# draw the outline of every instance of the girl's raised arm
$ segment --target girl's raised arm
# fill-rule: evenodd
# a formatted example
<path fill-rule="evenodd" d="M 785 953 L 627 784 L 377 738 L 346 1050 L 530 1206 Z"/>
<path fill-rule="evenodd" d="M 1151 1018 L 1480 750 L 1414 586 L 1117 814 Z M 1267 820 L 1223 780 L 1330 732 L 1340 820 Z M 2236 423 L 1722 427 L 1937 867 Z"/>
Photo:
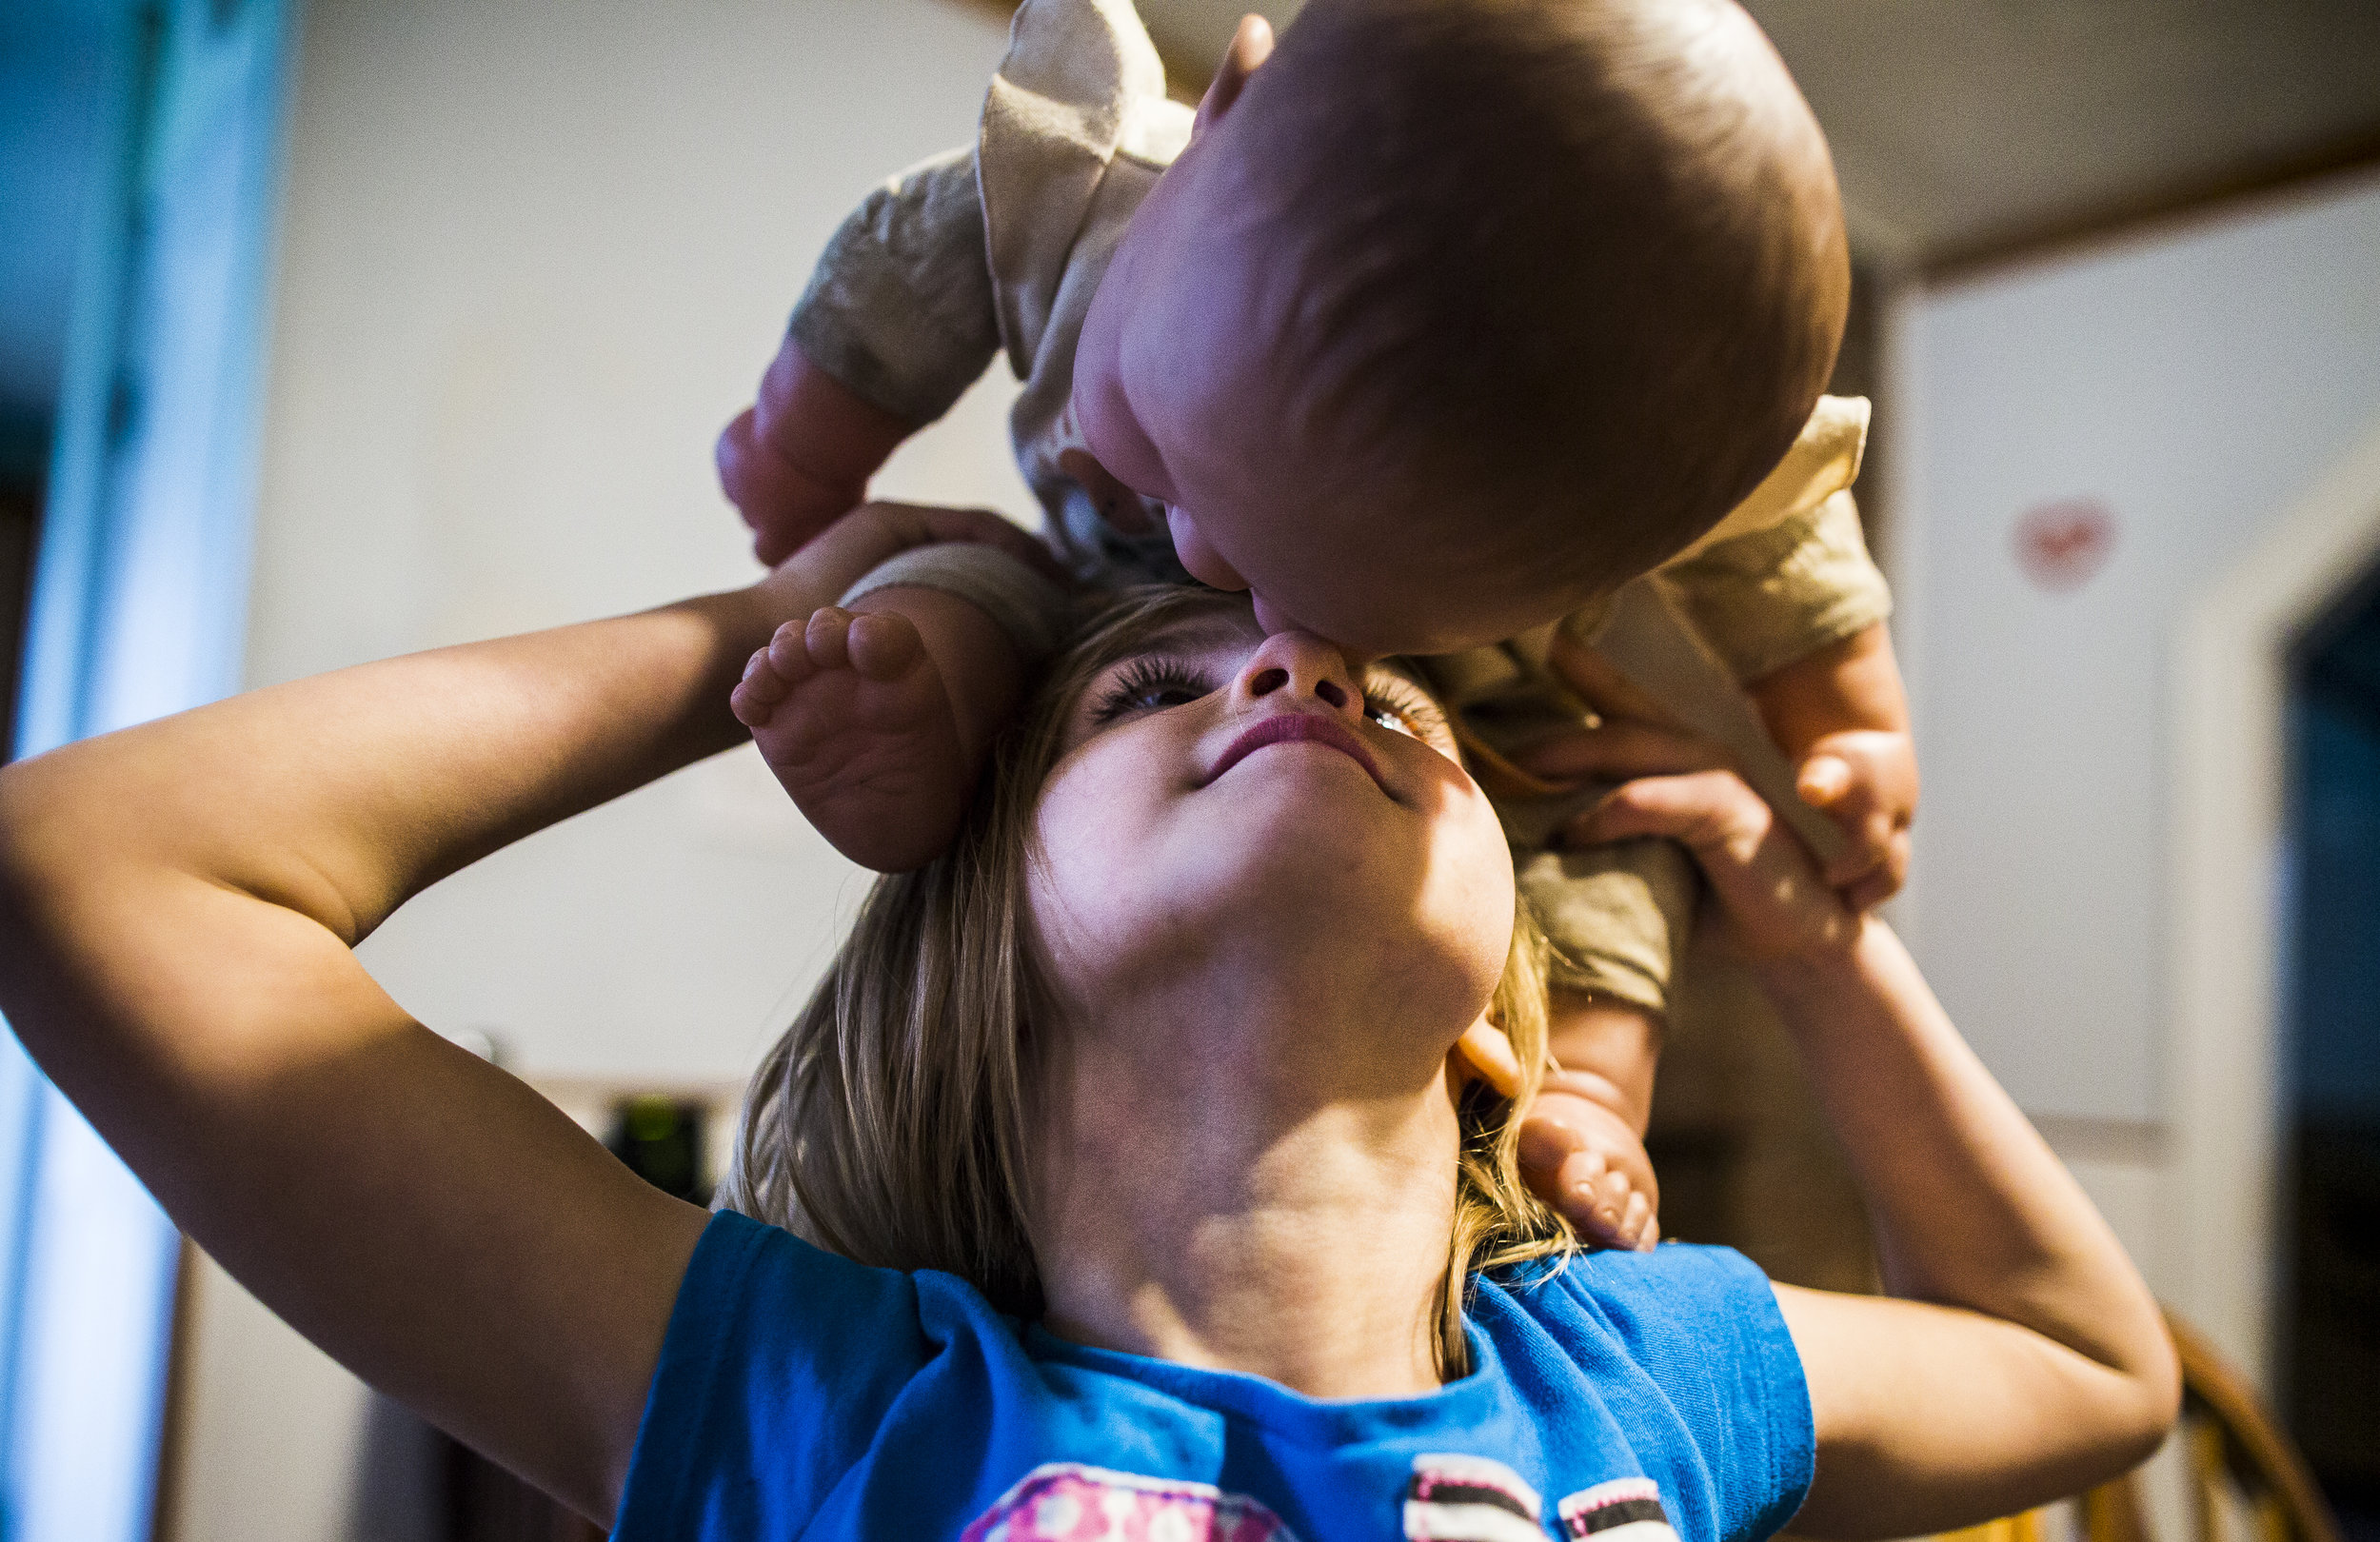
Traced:
<path fill-rule="evenodd" d="M 492 850 L 740 740 L 726 699 L 750 653 L 896 549 L 941 539 L 1031 544 L 993 516 L 876 505 L 857 511 L 756 586 L 627 617 L 393 660 L 256 692 L 0 769 L 0 1006 L 33 1057 L 195 1239 L 287 1320 L 358 1374 L 600 1521 L 612 1514 L 677 1286 L 705 1215 L 645 1185 L 526 1087 L 417 1024 L 371 980 L 348 951 L 410 895 Z"/>
<path fill-rule="evenodd" d="M 1894 1537 L 1945 1531 L 2078 1493 L 2149 1456 L 2172 1423 L 2179 1400 L 2178 1368 L 2154 1298 L 2082 1191 L 1958 1035 L 1899 941 L 1880 921 L 1846 911 L 1764 801 L 1729 770 L 1709 769 L 1709 753 L 1657 729 L 1617 723 L 1568 741 L 1537 769 L 1561 775 L 1639 776 L 1607 799 L 1581 833 L 1595 840 L 1670 835 L 1695 850 L 1723 903 L 1735 950 L 1751 963 L 1796 1042 L 1869 1208 L 1889 1298 L 1841 1295 L 1777 1286 L 1777 1297 L 1803 1361 L 1819 1442 L 1815 1480 L 1793 1531 L 1821 1537 Z"/>

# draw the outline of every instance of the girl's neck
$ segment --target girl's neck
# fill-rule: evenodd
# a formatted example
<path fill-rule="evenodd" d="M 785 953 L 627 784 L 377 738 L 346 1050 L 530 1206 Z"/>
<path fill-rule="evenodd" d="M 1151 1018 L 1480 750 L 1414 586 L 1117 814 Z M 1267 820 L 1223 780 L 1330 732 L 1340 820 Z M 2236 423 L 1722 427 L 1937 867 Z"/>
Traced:
<path fill-rule="evenodd" d="M 1041 1163 L 1035 1241 L 1052 1332 L 1077 1341 L 1197 1366 L 1260 1374 L 1314 1397 L 1408 1396 L 1438 1386 L 1438 1331 L 1455 1203 L 1458 1128 L 1442 1068 L 1409 1089 L 1335 1096 L 1278 1058 L 1252 1075 L 1249 1057 L 1184 1036 L 1147 1033 L 1145 1023 L 1132 1040 L 1171 1046 L 1154 1068 L 1122 1044 L 1087 1035 L 1057 1075 Z"/>

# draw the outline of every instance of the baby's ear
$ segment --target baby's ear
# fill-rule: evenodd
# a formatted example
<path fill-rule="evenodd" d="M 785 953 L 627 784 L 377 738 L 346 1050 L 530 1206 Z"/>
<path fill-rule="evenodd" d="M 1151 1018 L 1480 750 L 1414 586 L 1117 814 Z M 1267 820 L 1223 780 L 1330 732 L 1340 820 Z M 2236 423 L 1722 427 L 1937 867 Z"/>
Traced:
<path fill-rule="evenodd" d="M 1456 1072 L 1481 1077 L 1508 1099 L 1518 1096 L 1522 1080 L 1521 1068 L 1508 1036 L 1483 1014 L 1458 1040 L 1454 1055 Z"/>
<path fill-rule="evenodd" d="M 1243 14 L 1196 113 L 1193 134 L 1202 134 L 1230 109 L 1250 77 L 1271 53 L 1275 40 L 1270 25 L 1260 15 Z"/>

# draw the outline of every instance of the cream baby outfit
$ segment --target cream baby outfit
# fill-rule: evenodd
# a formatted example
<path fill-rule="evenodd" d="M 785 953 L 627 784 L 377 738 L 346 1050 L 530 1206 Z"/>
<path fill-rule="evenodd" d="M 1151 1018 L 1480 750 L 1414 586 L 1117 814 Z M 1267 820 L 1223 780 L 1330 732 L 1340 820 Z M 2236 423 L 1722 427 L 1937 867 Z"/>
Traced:
<path fill-rule="evenodd" d="M 1095 585 L 1187 581 L 1155 504 L 1129 532 L 1107 520 L 1065 465 L 1085 450 L 1070 411 L 1075 348 L 1092 297 L 1137 208 L 1190 137 L 1192 109 L 1167 97 L 1161 61 L 1129 0 L 1026 0 L 1014 19 L 1009 50 L 989 87 L 976 145 L 921 163 L 872 193 L 833 237 L 791 319 L 790 334 L 812 363 L 876 405 L 914 425 L 940 418 L 1001 353 L 1024 386 L 1009 419 L 1019 465 L 1048 515 L 1047 538 L 1068 569 Z M 1426 662 L 1434 682 L 1465 720 L 1474 748 L 1504 749 L 1584 711 L 1542 668 L 1557 626 L 1626 657 L 1628 641 L 1675 632 L 1706 667 L 1672 679 L 1670 694 L 1718 695 L 1863 629 L 1890 613 L 1889 590 L 1867 552 L 1850 493 L 1866 430 L 1867 403 L 1826 398 L 1786 460 L 1749 499 L 1685 553 L 1607 603 L 1504 644 Z M 1504 799 L 1520 880 L 1557 945 L 1558 982 L 1661 1011 L 1697 896 L 1692 863 L 1670 842 L 1641 840 L 1591 850 L 1537 850 L 1545 807 Z M 1061 640 L 1068 604 L 1055 585 L 989 547 L 957 544 L 907 552 L 867 576 L 844 599 L 900 583 L 948 590 L 980 604 L 1037 662 Z"/>

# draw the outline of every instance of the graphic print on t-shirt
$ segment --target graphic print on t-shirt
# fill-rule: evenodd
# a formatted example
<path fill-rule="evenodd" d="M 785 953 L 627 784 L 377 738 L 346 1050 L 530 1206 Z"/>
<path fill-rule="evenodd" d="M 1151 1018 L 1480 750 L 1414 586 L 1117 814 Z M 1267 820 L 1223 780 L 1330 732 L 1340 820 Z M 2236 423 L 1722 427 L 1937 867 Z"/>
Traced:
<path fill-rule="evenodd" d="M 1296 1542 L 1295 1536 L 1270 1510 L 1258 1501 L 1200 1483 L 1142 1477 L 1076 1463 L 1047 1463 L 1035 1468 L 962 1533 L 962 1542 Z"/>
<path fill-rule="evenodd" d="M 1678 1542 L 1662 1508 L 1656 1484 L 1647 1477 L 1614 1479 L 1569 1495 L 1559 1502 L 1558 1514 L 1564 1535 L 1575 1542 L 1593 1536 L 1598 1542 Z"/>
<path fill-rule="evenodd" d="M 1539 1495 L 1517 1473 L 1502 1463 L 1477 1455 L 1427 1453 L 1414 1457 L 1403 1507 L 1403 1532 L 1407 1542 L 1546 1542 Z"/>

